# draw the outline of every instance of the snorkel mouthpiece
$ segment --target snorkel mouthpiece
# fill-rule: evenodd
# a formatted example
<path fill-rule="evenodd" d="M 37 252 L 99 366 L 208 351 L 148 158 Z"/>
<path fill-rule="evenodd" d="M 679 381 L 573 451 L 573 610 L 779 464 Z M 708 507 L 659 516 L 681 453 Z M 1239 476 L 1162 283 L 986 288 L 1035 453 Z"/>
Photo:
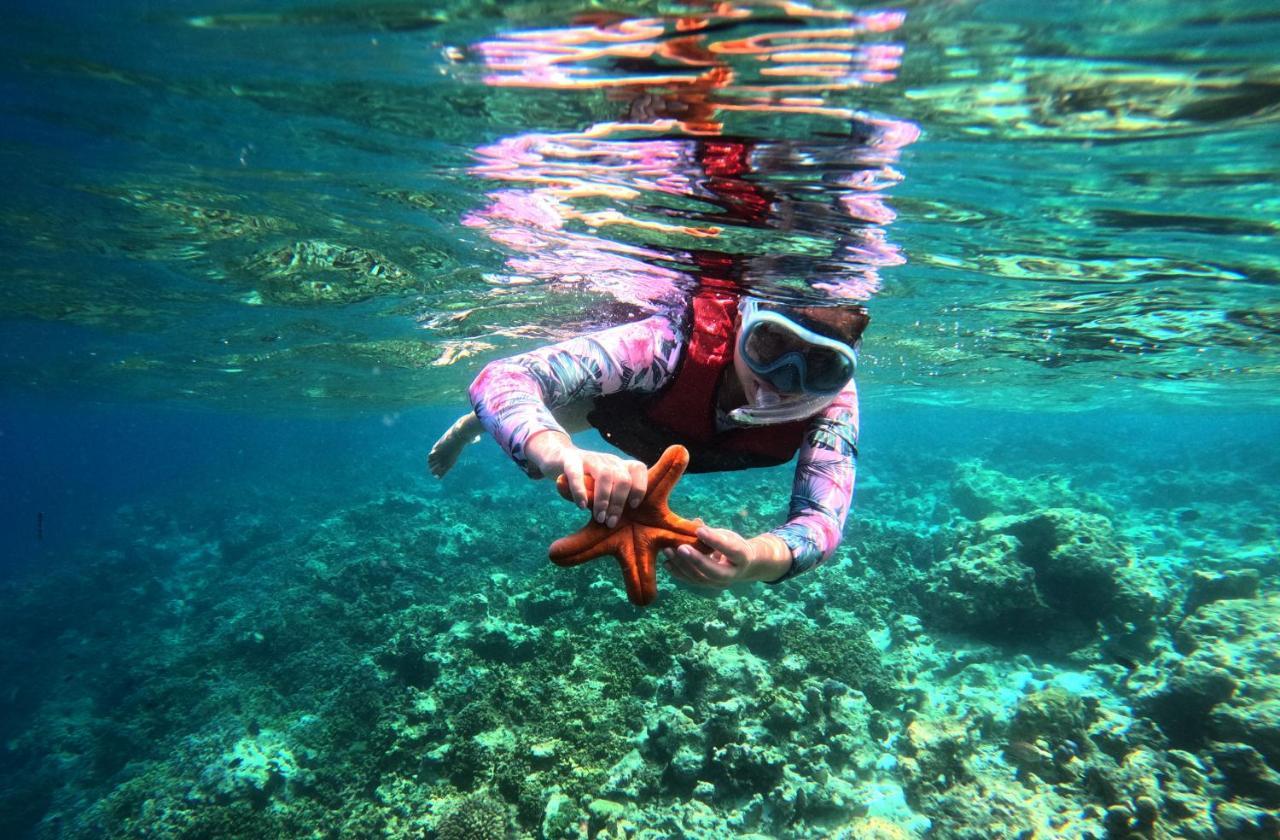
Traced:
<path fill-rule="evenodd" d="M 774 391 L 769 389 L 760 389 L 757 393 L 753 401 L 755 407 L 760 408 L 767 408 L 779 405 L 783 402 L 781 395 Z"/>
<path fill-rule="evenodd" d="M 760 404 L 739 408 L 730 412 L 728 416 L 729 421 L 741 426 L 759 426 L 785 423 L 807 419 L 818 413 L 832 401 L 835 395 L 806 395 L 796 399 L 782 399 L 778 394 L 769 392 L 769 396 L 760 400 Z"/>

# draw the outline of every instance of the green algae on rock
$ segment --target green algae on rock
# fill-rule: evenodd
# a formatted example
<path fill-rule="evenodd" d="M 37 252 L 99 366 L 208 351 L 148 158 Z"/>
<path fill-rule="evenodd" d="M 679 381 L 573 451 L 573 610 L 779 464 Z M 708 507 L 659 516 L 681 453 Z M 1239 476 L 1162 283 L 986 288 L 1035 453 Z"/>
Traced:
<path fill-rule="evenodd" d="M 1251 759 L 1232 762 L 1240 767 L 1251 767 L 1249 779 L 1237 773 L 1246 790 L 1270 790 L 1267 800 L 1274 807 L 1280 807 L 1280 799 L 1268 780 L 1280 767 L 1280 677 L 1275 672 L 1276 651 L 1280 648 L 1280 624 L 1275 620 L 1280 608 L 1280 595 L 1263 598 L 1222 600 L 1202 605 L 1182 622 L 1176 633 L 1177 652 L 1170 652 L 1143 669 L 1134 679 L 1141 686 L 1136 700 L 1157 721 L 1174 744 L 1183 748 L 1201 747 L 1208 743 L 1245 744 L 1256 750 L 1265 765 Z"/>
<path fill-rule="evenodd" d="M 1086 645 L 1103 634 L 1141 645 L 1153 635 L 1157 618 L 1164 607 L 1161 582 L 1139 565 L 1133 551 L 1103 515 L 1069 508 L 1050 508 L 1025 514 L 988 517 L 973 525 L 957 547 L 958 552 L 932 568 L 920 598 L 932 605 L 942 626 L 998 635 L 1013 632 L 1024 640 L 1045 642 L 1056 638 L 1070 649 Z"/>

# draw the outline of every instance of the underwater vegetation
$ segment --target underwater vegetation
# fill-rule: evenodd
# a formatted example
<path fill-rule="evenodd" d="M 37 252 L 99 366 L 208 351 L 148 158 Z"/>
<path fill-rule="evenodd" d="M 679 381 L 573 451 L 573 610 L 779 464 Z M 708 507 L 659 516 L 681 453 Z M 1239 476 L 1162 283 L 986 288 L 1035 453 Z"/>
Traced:
<path fill-rule="evenodd" d="M 546 562 L 546 546 L 579 524 L 580 515 L 494 458 L 470 466 L 472 483 L 383 478 L 328 504 L 284 499 L 152 500 L 120 509 L 102 543 L 0 589 L 0 605 L 11 629 L 0 641 L 1 836 L 43 838 L 228 838 L 241 837 L 552 838 L 1271 838 L 1280 830 L 1280 638 L 1277 541 L 1275 463 L 1204 459 L 1196 467 L 1073 463 L 1011 449 L 996 456 L 869 453 L 856 519 L 833 562 L 786 585 L 704 596 L 660 579 L 658 601 L 643 610 L 630 605 L 610 561 L 561 570 Z M 678 508 L 743 527 L 778 516 L 777 476 L 761 473 L 685 480 L 675 492 Z"/>

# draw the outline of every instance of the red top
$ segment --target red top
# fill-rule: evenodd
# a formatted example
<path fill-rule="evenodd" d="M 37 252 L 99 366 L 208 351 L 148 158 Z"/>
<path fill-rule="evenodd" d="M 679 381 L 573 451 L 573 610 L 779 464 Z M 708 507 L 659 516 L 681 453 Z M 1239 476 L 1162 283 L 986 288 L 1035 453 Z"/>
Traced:
<path fill-rule="evenodd" d="M 588 419 L 610 442 L 645 462 L 653 449 L 675 443 L 684 444 L 691 452 L 690 472 L 696 472 L 776 465 L 791 460 L 803 442 L 809 421 L 717 430 L 717 405 L 722 377 L 733 362 L 738 327 L 737 297 L 704 288 L 693 296 L 691 335 L 673 380 L 660 392 L 637 405 L 634 400 L 619 401 L 609 397 L 600 398 Z"/>

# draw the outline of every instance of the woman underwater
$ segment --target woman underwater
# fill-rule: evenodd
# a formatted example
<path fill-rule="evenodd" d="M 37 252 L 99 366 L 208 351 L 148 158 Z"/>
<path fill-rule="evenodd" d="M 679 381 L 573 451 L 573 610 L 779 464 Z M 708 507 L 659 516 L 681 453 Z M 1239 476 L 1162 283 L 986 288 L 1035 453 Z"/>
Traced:
<path fill-rule="evenodd" d="M 473 411 L 460 418 L 435 444 L 428 459 L 432 474 L 444 476 L 465 446 L 486 429 L 531 478 L 566 476 L 573 500 L 608 527 L 615 527 L 624 505 L 637 506 L 646 491 L 647 468 L 669 444 L 682 444 L 690 450 L 690 473 L 779 465 L 798 455 L 787 522 L 763 534 L 747 537 L 729 529 L 704 527 L 697 534 L 711 553 L 689 546 L 663 552 L 663 564 L 679 581 L 715 589 L 746 581 L 778 582 L 818 566 L 835 552 L 852 499 L 857 458 L 858 408 L 854 377 L 859 339 L 869 319 L 862 307 L 785 306 L 704 287 L 679 319 L 664 314 L 585 335 L 488 364 L 469 387 Z M 631 459 L 575 446 L 568 435 L 592 426 Z M 594 495 L 588 499 L 585 476 L 594 478 Z"/>
<path fill-rule="evenodd" d="M 488 364 L 469 387 L 473 411 L 458 419 L 431 449 L 430 470 L 442 477 L 481 431 L 487 431 L 531 478 L 565 476 L 573 500 L 610 529 L 645 496 L 648 465 L 673 443 L 689 448 L 692 473 L 778 465 L 797 458 L 788 516 L 780 526 L 755 536 L 704 526 L 697 534 L 703 545 L 663 551 L 661 560 L 676 579 L 712 589 L 749 581 L 777 582 L 807 571 L 831 557 L 839 543 L 854 489 L 859 421 L 854 371 L 867 311 L 852 300 L 866 300 L 878 286 L 877 268 L 903 261 L 882 230 L 894 217 L 879 193 L 902 178 L 891 165 L 919 133 L 914 125 L 830 104 L 824 98 L 894 79 L 902 47 L 880 37 L 900 27 L 903 13 L 822 11 L 799 4 L 742 8 L 720 3 L 706 13 L 676 20 L 582 20 L 573 26 L 487 41 L 474 49 L 489 71 L 487 85 L 560 90 L 601 89 L 628 107 L 625 118 L 580 132 L 518 135 L 480 149 L 477 174 L 510 186 L 467 222 L 520 254 L 513 266 L 526 282 L 557 283 L 571 274 L 638 306 L 653 301 L 621 293 L 663 285 L 656 266 L 681 265 L 697 291 L 674 311 L 570 339 Z M 722 227 L 737 230 L 802 232 L 831 252 L 733 254 L 714 250 Z M 830 120 L 838 131 L 804 140 L 760 140 L 724 130 L 723 114 L 749 121 L 761 115 L 788 120 Z M 635 220 L 623 211 L 592 212 L 572 206 L 575 200 L 659 197 L 696 198 L 712 212 L 653 214 Z M 699 245 L 672 253 L 645 253 L 589 232 L 618 224 Z M 746 293 L 775 272 L 800 278 L 827 300 L 800 306 Z M 575 446 L 568 435 L 592 427 L 627 457 Z M 759 14 L 768 18 L 765 31 L 741 29 Z"/>

